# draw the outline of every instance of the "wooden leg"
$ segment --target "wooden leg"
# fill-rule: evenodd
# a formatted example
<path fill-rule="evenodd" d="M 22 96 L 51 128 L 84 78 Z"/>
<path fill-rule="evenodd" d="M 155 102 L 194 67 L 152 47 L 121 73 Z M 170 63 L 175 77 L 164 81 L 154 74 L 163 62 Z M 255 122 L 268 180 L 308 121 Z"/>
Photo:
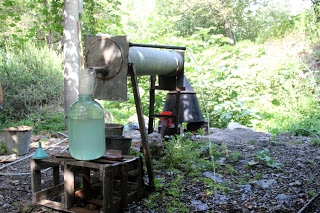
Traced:
<path fill-rule="evenodd" d="M 137 193 L 138 197 L 137 195 L 138 200 L 142 199 L 143 195 L 143 177 L 144 173 L 143 175 L 142 161 L 141 156 L 138 160 L 137 165 L 138 174 L 137 175 L 137 191 L 138 189 Z"/>
<path fill-rule="evenodd" d="M 105 213 L 113 213 L 113 177 L 112 172 L 110 167 L 103 167 L 102 171 L 100 170 L 101 175 L 102 179 L 103 187 L 103 203 L 102 212 Z"/>
<path fill-rule="evenodd" d="M 72 170 L 72 166 L 68 165 L 65 165 L 64 168 L 64 197 L 65 199 L 63 208 L 66 209 L 68 209 L 72 207 L 74 202 L 74 176 L 75 176 L 73 171 Z"/>
<path fill-rule="evenodd" d="M 35 160 L 31 160 L 31 182 L 32 198 L 32 202 L 34 203 L 38 201 L 36 198 L 36 192 L 40 191 L 41 189 L 41 170 L 37 168 L 37 164 Z"/>
<path fill-rule="evenodd" d="M 127 165 L 128 164 L 124 163 L 120 165 L 121 177 L 121 183 L 120 181 L 121 189 L 121 196 L 122 208 L 127 208 L 128 206 L 128 170 Z"/>
<path fill-rule="evenodd" d="M 54 186 L 59 185 L 60 181 L 59 172 L 59 168 L 61 167 L 57 166 L 54 166 L 53 169 L 53 182 Z"/>
<path fill-rule="evenodd" d="M 91 198 L 91 194 L 90 177 L 90 168 L 84 167 L 82 168 L 83 180 L 83 191 L 85 195 L 86 200 Z"/>

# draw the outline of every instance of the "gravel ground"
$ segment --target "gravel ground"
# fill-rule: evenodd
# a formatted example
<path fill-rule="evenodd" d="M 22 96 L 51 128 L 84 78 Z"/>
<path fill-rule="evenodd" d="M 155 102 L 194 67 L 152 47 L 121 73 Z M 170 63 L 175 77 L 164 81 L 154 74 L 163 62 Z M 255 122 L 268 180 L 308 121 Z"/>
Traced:
<path fill-rule="evenodd" d="M 228 164 L 232 164 L 236 173 L 230 175 L 227 170 L 218 177 L 230 188 L 230 193 L 218 191 L 210 196 L 205 194 L 206 185 L 200 182 L 196 183 L 188 179 L 186 174 L 185 179 L 184 195 L 180 201 L 186 204 L 191 212 L 296 212 L 303 213 L 320 212 L 319 199 L 316 195 L 319 191 L 320 175 L 319 167 L 320 157 L 320 146 L 311 145 L 312 138 L 304 137 L 293 137 L 288 133 L 281 134 L 275 139 L 269 134 L 256 132 L 252 130 L 243 128 L 234 128 L 225 130 L 213 129 L 208 137 L 218 145 L 224 144 L 231 153 L 236 151 L 242 154 L 238 161 L 231 162 L 227 159 L 221 159 L 221 168 Z M 42 147 L 49 155 L 60 152 L 67 147 L 67 141 L 63 135 L 59 134 L 33 136 L 28 155 L 18 156 L 18 161 L 11 165 L 0 163 L 1 172 L 0 181 L 0 212 L 57 212 L 42 206 L 32 205 L 31 201 L 30 168 L 30 158 L 37 148 L 38 141 L 42 141 Z M 145 205 L 144 199 L 131 204 L 127 212 L 140 212 L 148 213 L 156 212 Z M 261 153 L 269 149 L 268 155 L 273 161 L 266 160 L 271 165 L 257 163 L 257 152 L 263 162 Z M 44 171 L 42 177 L 44 186 L 51 184 L 52 170 Z M 155 176 L 170 180 L 171 176 L 163 171 L 156 171 Z M 124 133 L 137 141 L 139 136 L 138 130 Z M 171 200 L 159 200 L 159 207 L 163 203 Z M 212 172 L 208 171 L 205 175 L 212 178 Z M 200 140 L 196 136 L 194 140 Z"/>

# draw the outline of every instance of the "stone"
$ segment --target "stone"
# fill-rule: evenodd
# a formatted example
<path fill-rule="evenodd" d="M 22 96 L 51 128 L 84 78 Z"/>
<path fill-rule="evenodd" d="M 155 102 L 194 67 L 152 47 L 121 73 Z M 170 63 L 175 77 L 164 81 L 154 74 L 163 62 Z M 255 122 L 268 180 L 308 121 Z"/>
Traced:
<path fill-rule="evenodd" d="M 213 181 L 217 183 L 223 183 L 222 175 L 218 174 L 214 174 L 213 172 L 209 171 L 205 172 L 204 172 L 201 174 L 205 177 L 209 178 Z"/>
<path fill-rule="evenodd" d="M 191 204 L 195 207 L 196 211 L 205 211 L 209 209 L 209 206 L 205 203 L 200 202 L 202 201 L 197 200 L 193 200 L 192 199 Z"/>
<path fill-rule="evenodd" d="M 154 156 L 160 156 L 162 153 L 164 149 L 164 138 L 161 136 L 162 135 L 156 132 L 153 132 L 147 136 L 148 144 L 149 142 L 150 153 Z"/>

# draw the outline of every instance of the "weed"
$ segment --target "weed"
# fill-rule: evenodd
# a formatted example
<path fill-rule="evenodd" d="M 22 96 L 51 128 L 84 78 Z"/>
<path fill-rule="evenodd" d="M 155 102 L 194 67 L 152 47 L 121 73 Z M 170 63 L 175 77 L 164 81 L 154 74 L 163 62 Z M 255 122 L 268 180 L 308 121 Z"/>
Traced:
<path fill-rule="evenodd" d="M 13 204 L 15 206 L 19 206 L 20 204 L 20 202 L 18 201 L 14 201 Z"/>
<path fill-rule="evenodd" d="M 249 142 L 250 144 L 255 145 L 256 143 L 257 142 L 253 139 L 250 139 Z"/>
<path fill-rule="evenodd" d="M 0 142 L 0 155 L 2 155 L 6 154 L 6 144 L 2 142 Z"/>
<path fill-rule="evenodd" d="M 256 180 L 262 180 L 263 178 L 263 174 L 260 172 L 256 174 L 255 177 Z"/>
<path fill-rule="evenodd" d="M 234 167 L 232 165 L 228 164 L 225 165 L 226 171 L 226 173 L 231 175 L 235 175 L 239 173 L 234 169 Z"/>
<path fill-rule="evenodd" d="M 283 164 L 277 162 L 273 159 L 270 157 L 270 153 L 268 149 L 264 149 L 261 151 L 256 153 L 255 158 L 255 160 L 251 160 L 246 163 L 244 167 L 246 168 L 250 168 L 262 163 L 263 164 L 271 168 L 276 168 L 274 169 L 282 170 L 283 166 Z"/>
<path fill-rule="evenodd" d="M 313 146 L 320 146 L 320 140 L 317 138 L 312 138 L 309 142 L 310 145 Z"/>
<path fill-rule="evenodd" d="M 162 198 L 161 194 L 159 192 L 155 192 L 151 194 L 150 194 L 147 200 L 146 198 L 144 201 L 145 206 L 149 209 L 157 210 L 158 206 L 157 202 L 154 201 L 157 200 L 161 200 Z"/>
<path fill-rule="evenodd" d="M 305 143 L 301 140 L 293 140 L 289 142 L 292 144 L 301 144 Z"/>
<path fill-rule="evenodd" d="M 233 162 L 238 162 L 240 157 L 243 155 L 238 151 L 232 151 L 230 154 L 226 155 L 227 158 Z"/>
<path fill-rule="evenodd" d="M 269 156 L 270 153 L 268 149 L 263 149 L 263 150 L 257 153 L 256 155 L 256 159 L 263 162 L 265 164 L 269 167 L 278 169 L 282 169 L 283 165 L 283 164 L 277 162 Z"/>
<path fill-rule="evenodd" d="M 164 178 L 155 178 L 154 181 L 155 190 L 158 191 L 159 191 L 163 188 L 164 184 L 164 180 L 165 182 Z"/>
<path fill-rule="evenodd" d="M 237 181 L 239 185 L 245 185 L 249 182 L 243 177 L 239 178 L 238 177 Z"/>
<path fill-rule="evenodd" d="M 310 189 L 309 194 L 311 197 L 314 197 L 318 194 L 312 190 L 311 191 Z"/>
<path fill-rule="evenodd" d="M 30 204 L 26 206 L 23 206 L 21 211 L 23 212 L 21 213 L 25 213 L 32 212 L 32 209 L 36 207 L 35 206 L 34 204 Z"/>

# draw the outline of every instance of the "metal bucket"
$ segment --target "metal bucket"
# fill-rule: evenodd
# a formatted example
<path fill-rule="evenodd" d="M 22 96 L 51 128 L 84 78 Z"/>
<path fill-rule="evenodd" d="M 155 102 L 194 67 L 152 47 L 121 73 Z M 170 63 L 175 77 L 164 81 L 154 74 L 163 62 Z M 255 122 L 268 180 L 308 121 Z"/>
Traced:
<path fill-rule="evenodd" d="M 114 136 L 112 137 L 106 137 L 106 149 L 121 150 L 121 154 L 124 155 L 129 155 L 131 146 L 132 138 L 129 138 L 121 136 Z"/>
<path fill-rule="evenodd" d="M 110 123 L 105 123 L 105 136 L 108 137 L 118 136 L 122 136 L 124 125 L 120 124 Z"/>
<path fill-rule="evenodd" d="M 29 151 L 29 147 L 32 133 L 33 127 L 27 126 L 20 126 L 16 127 L 11 127 L 3 129 L 2 132 L 5 139 L 7 153 L 10 154 L 16 153 L 18 155 L 23 155 L 28 153 Z"/>

